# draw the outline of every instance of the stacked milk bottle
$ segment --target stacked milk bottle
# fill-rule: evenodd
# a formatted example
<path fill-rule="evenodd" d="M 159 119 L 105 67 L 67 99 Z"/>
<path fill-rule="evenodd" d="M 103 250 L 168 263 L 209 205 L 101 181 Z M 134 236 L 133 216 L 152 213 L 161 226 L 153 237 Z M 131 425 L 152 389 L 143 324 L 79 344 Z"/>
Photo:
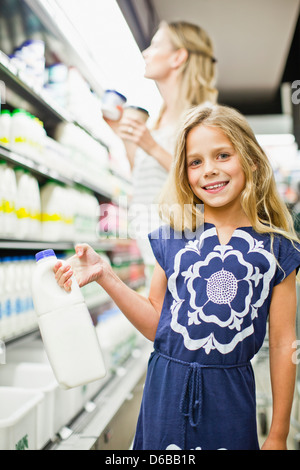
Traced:
<path fill-rule="evenodd" d="M 35 328 L 37 323 L 33 306 L 30 281 L 35 262 L 32 256 L 23 256 L 21 257 L 5 257 L 0 260 L 0 339 L 8 339 Z"/>
<path fill-rule="evenodd" d="M 45 145 L 46 132 L 42 121 L 35 116 L 22 109 L 16 109 L 11 113 L 7 110 L 2 110 L 0 117 L 0 145 L 6 146 L 17 153 L 27 156 L 37 161 L 41 161 Z"/>
<path fill-rule="evenodd" d="M 41 207 L 38 181 L 27 171 L 20 168 L 13 169 L 4 161 L 0 161 L 0 237 L 5 238 L 31 239 L 34 240 L 41 238 Z"/>

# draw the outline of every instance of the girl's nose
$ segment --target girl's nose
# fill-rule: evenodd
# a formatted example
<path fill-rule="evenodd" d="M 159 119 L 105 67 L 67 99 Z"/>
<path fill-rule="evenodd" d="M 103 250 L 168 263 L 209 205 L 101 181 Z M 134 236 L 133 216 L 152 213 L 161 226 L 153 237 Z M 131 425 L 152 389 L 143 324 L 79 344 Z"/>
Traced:
<path fill-rule="evenodd" d="M 214 162 L 206 162 L 204 165 L 204 176 L 208 176 L 217 174 L 218 172 L 217 168 L 215 167 Z"/>

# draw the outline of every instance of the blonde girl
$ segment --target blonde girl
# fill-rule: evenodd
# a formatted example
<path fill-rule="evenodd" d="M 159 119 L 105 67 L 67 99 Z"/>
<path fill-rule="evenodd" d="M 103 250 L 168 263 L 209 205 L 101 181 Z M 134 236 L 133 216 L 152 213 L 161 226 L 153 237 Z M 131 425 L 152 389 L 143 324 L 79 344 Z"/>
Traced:
<path fill-rule="evenodd" d="M 59 284 L 68 290 L 71 285 L 70 276 L 74 272 L 81 286 L 94 280 L 104 287 L 129 320 L 149 339 L 154 341 L 154 350 L 151 354 L 133 449 L 146 450 L 204 449 L 259 450 L 256 423 L 255 381 L 250 361 L 262 345 L 269 319 L 270 367 L 273 398 L 273 413 L 271 427 L 262 449 L 286 449 L 295 378 L 295 365 L 292 360 L 294 351 L 296 302 L 295 281 L 296 272 L 300 265 L 300 246 L 290 227 L 290 220 L 278 196 L 268 161 L 244 118 L 234 110 L 221 106 L 197 107 L 189 112 L 181 127 L 168 189 L 173 189 L 174 200 L 167 204 L 186 209 L 187 218 L 174 210 L 169 225 L 163 225 L 149 236 L 157 260 L 148 298 L 142 297 L 122 283 L 107 264 L 87 245 L 76 246 L 76 254 L 65 267 L 58 263 L 55 270 Z M 194 217 L 199 214 L 200 223 L 194 226 Z"/>

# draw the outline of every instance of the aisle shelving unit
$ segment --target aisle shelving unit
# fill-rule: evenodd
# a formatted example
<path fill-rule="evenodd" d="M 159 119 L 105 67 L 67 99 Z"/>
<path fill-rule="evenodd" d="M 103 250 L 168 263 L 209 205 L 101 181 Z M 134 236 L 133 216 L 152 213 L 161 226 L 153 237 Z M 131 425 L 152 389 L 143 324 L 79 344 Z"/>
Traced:
<path fill-rule="evenodd" d="M 59 435 L 54 442 L 49 442 L 46 449 L 93 448 L 106 448 L 100 442 L 108 442 L 108 426 L 121 409 L 127 409 L 126 405 L 133 390 L 143 378 L 150 345 L 142 341 L 137 349 L 126 360 L 126 364 L 120 364 L 120 369 L 113 374 L 109 373 L 108 378 L 95 393 L 92 401 L 93 405 L 86 406 L 66 424 L 69 435 L 67 439 Z M 102 147 L 109 156 L 109 146 L 98 132 L 91 126 L 56 103 L 40 88 L 36 88 L 14 65 L 6 54 L 0 50 L 0 79 L 6 86 L 6 105 L 11 109 L 19 107 L 33 113 L 44 122 L 45 128 L 50 130 L 50 135 L 57 125 L 62 123 L 74 125 L 83 130 Z M 102 186 L 88 180 L 76 171 L 70 176 L 62 173 L 30 155 L 25 155 L 0 145 L 0 159 L 5 161 L 11 168 L 20 167 L 29 171 L 38 181 L 40 185 L 52 181 L 71 187 L 81 187 L 93 192 L 99 202 L 108 202 L 119 203 L 118 197 L 120 193 L 124 194 L 130 183 L 108 167 L 107 175 L 117 182 L 117 186 L 111 185 Z M 37 0 L 25 0 L 44 28 L 48 27 L 67 48 L 75 64 L 89 82 L 94 91 L 101 95 L 102 87 L 92 71 L 92 64 L 85 63 L 82 55 L 72 49 L 72 45 L 46 9 L 44 3 Z M 74 250 L 76 240 L 50 241 L 45 240 L 19 239 L 15 238 L 0 238 L 0 256 L 32 255 L 39 250 L 52 248 L 61 255 Z M 130 241 L 104 238 L 88 242 L 97 251 L 105 252 L 113 258 L 113 253 L 117 248 L 118 256 L 124 256 L 126 262 L 130 261 Z M 111 300 L 103 290 L 88 299 L 87 303 L 93 320 L 107 308 L 113 305 Z M 8 351 L 24 344 L 29 344 L 36 339 L 38 332 L 37 327 L 5 340 Z M 142 276 L 130 284 L 134 289 L 143 286 L 144 280 Z"/>

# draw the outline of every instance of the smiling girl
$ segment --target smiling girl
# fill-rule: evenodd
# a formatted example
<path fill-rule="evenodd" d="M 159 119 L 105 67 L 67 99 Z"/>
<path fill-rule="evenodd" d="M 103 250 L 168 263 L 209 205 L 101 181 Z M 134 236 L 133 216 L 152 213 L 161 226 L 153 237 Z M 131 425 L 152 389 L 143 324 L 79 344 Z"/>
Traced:
<path fill-rule="evenodd" d="M 55 268 L 58 283 L 69 291 L 71 284 L 70 277 L 74 271 L 80 286 L 94 280 L 103 286 L 130 321 L 149 339 L 154 341 L 154 350 L 151 354 L 133 449 L 145 450 L 182 449 L 204 449 L 259 450 L 257 439 L 255 385 L 251 361 L 262 345 L 269 319 L 270 364 L 273 398 L 273 414 L 271 428 L 263 449 L 286 449 L 286 445 L 295 380 L 295 365 L 292 360 L 295 326 L 296 303 L 295 282 L 296 272 L 300 265 L 300 246 L 292 228 L 292 221 L 277 193 L 271 166 L 246 121 L 237 111 L 221 106 L 196 107 L 187 114 L 177 141 L 175 158 L 161 207 L 162 213 L 169 217 L 166 195 L 171 208 L 176 204 L 181 210 L 173 211 L 168 223 L 150 234 L 149 238 L 157 261 L 148 298 L 143 297 L 122 283 L 109 266 L 87 244 L 76 246 L 76 255 L 64 266 L 59 262 Z"/>

